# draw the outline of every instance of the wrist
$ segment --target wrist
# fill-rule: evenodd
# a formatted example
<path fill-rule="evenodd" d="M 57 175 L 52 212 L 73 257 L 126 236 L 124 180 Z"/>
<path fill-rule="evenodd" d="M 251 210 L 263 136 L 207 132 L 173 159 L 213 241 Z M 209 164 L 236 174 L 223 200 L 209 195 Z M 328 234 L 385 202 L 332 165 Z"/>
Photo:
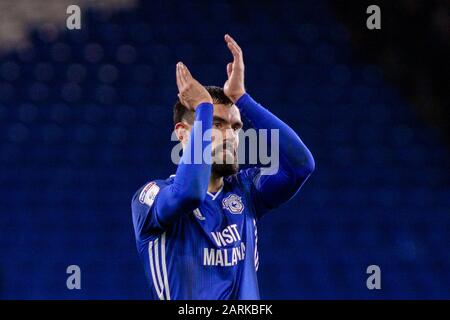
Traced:
<path fill-rule="evenodd" d="M 194 110 L 195 112 L 198 109 L 203 107 L 203 106 L 207 107 L 208 106 L 213 106 L 213 105 L 212 101 L 206 100 L 200 102 L 195 105 Z"/>
<path fill-rule="evenodd" d="M 236 94 L 230 95 L 229 97 L 232 102 L 235 103 L 247 92 L 243 91 L 241 92 L 240 92 Z"/>

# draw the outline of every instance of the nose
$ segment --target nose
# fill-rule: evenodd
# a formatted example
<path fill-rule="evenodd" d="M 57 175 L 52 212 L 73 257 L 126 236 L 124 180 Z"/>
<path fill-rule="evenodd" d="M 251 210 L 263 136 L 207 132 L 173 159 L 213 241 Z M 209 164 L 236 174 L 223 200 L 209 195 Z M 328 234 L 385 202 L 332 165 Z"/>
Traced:
<path fill-rule="evenodd" d="M 237 140 L 238 136 L 236 131 L 232 129 L 227 129 L 225 135 L 223 142 L 234 146 Z"/>
<path fill-rule="evenodd" d="M 230 128 L 228 128 L 227 130 L 226 128 L 225 140 L 232 140 L 234 141 L 236 139 L 237 135 L 236 131 Z"/>

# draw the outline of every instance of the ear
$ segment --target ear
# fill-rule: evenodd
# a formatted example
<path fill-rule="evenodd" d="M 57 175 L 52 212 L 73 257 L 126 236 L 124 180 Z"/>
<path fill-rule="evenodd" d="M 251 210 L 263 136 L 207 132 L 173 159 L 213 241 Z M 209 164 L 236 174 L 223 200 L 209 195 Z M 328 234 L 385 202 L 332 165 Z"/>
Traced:
<path fill-rule="evenodd" d="M 178 140 L 182 142 L 186 142 L 188 138 L 190 128 L 189 127 L 186 123 L 182 122 L 178 122 L 174 127 Z"/>

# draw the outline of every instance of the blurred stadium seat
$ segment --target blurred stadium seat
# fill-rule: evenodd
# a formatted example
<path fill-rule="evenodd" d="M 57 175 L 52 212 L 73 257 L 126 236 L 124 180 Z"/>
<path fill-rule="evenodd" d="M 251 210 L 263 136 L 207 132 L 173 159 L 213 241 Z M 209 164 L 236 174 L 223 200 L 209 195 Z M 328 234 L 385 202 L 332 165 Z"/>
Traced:
<path fill-rule="evenodd" d="M 245 53 L 248 91 L 298 132 L 315 156 L 317 170 L 294 199 L 262 220 L 259 229 L 260 268 L 259 273 L 262 298 L 450 298 L 450 228 L 449 152 L 439 134 L 423 122 L 383 77 L 383 71 L 377 66 L 357 63 L 349 42 L 348 30 L 336 21 L 326 1 L 277 1 L 277 6 L 244 4 L 224 1 L 187 3 L 183 1 L 142 1 L 137 6 L 103 16 L 101 11 L 90 9 L 84 14 L 82 31 L 62 31 L 53 36 L 53 29 L 35 29 L 30 36 L 30 47 L 4 53 L 0 58 L 0 299 L 63 298 L 147 298 L 147 285 L 135 248 L 130 211 L 131 196 L 137 188 L 150 179 L 166 177 L 174 172 L 175 166 L 170 163 L 172 106 L 176 97 L 174 66 L 179 59 L 186 63 L 201 83 L 220 85 L 225 81 L 225 66 L 230 58 L 222 41 L 223 34 L 230 33 L 238 40 Z M 366 267 L 372 264 L 381 266 L 383 291 L 375 292 L 366 289 Z M 66 266 L 78 264 L 82 271 L 82 290 L 69 291 L 65 286 Z"/>

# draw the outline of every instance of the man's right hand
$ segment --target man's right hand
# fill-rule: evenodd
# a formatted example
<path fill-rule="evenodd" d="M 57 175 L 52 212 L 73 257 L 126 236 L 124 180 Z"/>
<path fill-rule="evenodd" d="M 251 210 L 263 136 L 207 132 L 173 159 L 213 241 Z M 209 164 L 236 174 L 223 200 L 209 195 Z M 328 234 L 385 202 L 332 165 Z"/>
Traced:
<path fill-rule="evenodd" d="M 202 103 L 214 103 L 209 93 L 198 81 L 194 79 L 186 66 L 182 62 L 178 62 L 176 66 L 176 80 L 179 93 L 178 96 L 182 104 L 188 108 L 195 111 L 198 105 Z"/>

